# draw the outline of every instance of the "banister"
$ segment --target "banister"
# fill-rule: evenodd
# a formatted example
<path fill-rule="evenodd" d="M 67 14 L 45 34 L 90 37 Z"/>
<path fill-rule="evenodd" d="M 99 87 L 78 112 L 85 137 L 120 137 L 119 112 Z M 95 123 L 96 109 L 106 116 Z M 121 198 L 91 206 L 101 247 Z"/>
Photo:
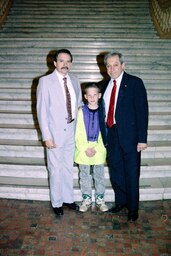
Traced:
<path fill-rule="evenodd" d="M 6 18 L 9 12 L 13 2 L 13 0 L 0 0 L 0 26 L 2 25 Z"/>
<path fill-rule="evenodd" d="M 153 22 L 157 30 L 158 34 L 160 37 L 161 38 L 171 38 L 171 0 L 150 0 L 150 9 Z"/>

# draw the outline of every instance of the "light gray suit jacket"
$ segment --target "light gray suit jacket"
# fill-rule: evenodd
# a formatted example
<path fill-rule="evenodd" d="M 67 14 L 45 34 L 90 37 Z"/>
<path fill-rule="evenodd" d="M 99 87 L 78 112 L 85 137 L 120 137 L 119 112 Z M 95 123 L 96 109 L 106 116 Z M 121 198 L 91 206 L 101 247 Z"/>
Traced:
<path fill-rule="evenodd" d="M 42 136 L 43 141 L 51 139 L 58 145 L 62 145 L 65 139 L 65 131 L 67 127 L 67 111 L 65 102 L 62 89 L 59 81 L 56 74 L 55 69 L 51 74 L 41 77 L 37 89 L 37 112 L 38 120 Z M 78 79 L 74 74 L 69 74 L 75 93 L 76 97 L 76 108 L 75 112 L 77 113 L 78 109 L 82 104 L 82 96 L 80 84 Z"/>

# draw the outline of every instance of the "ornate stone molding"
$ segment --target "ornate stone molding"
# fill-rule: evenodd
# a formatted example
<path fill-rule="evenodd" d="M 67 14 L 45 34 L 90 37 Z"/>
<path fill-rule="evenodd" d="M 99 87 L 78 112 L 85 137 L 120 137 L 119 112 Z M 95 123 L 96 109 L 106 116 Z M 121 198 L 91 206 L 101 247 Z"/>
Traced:
<path fill-rule="evenodd" d="M 0 25 L 2 25 L 2 24 L 6 18 L 6 17 L 8 14 L 13 2 L 13 0 L 0 0 Z"/>
<path fill-rule="evenodd" d="M 158 33 L 161 38 L 171 38 L 171 1 L 169 0 L 150 0 L 151 13 L 153 21 Z"/>

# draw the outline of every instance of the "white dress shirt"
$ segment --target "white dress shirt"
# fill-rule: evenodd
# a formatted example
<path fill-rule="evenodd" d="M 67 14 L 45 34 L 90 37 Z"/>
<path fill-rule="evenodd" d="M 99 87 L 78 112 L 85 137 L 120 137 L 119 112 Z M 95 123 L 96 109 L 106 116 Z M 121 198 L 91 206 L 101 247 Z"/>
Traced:
<path fill-rule="evenodd" d="M 69 75 L 67 75 L 65 76 L 67 79 L 67 85 L 71 98 L 71 104 L 72 114 L 72 118 L 75 119 L 76 115 L 75 111 L 76 107 L 76 97 L 75 92 L 73 88 L 72 83 L 70 79 Z M 66 95 L 64 85 L 64 81 L 63 78 L 65 77 L 62 75 L 56 70 L 56 73 L 62 89 L 65 101 L 66 103 Z"/>
<path fill-rule="evenodd" d="M 114 82 L 112 81 L 116 80 L 116 92 L 115 99 L 114 114 L 114 123 L 116 123 L 115 117 L 115 113 L 117 101 L 119 91 L 121 82 L 123 75 L 123 71 L 120 76 L 116 79 L 111 78 L 111 80 L 110 80 L 105 92 L 103 98 L 105 103 L 106 119 L 107 120 L 108 113 L 110 101 L 111 93 L 113 88 Z"/>

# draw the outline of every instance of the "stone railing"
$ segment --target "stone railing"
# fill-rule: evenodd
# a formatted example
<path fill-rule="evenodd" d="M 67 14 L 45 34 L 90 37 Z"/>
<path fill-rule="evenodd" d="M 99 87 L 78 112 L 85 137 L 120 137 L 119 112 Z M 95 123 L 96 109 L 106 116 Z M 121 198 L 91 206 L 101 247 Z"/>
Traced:
<path fill-rule="evenodd" d="M 171 38 L 171 1 L 169 0 L 150 0 L 150 4 L 151 14 L 153 21 L 158 33 L 161 38 Z"/>
<path fill-rule="evenodd" d="M 13 2 L 13 0 L 0 0 L 0 25 L 2 25 L 2 24 L 5 20 L 8 14 Z"/>

